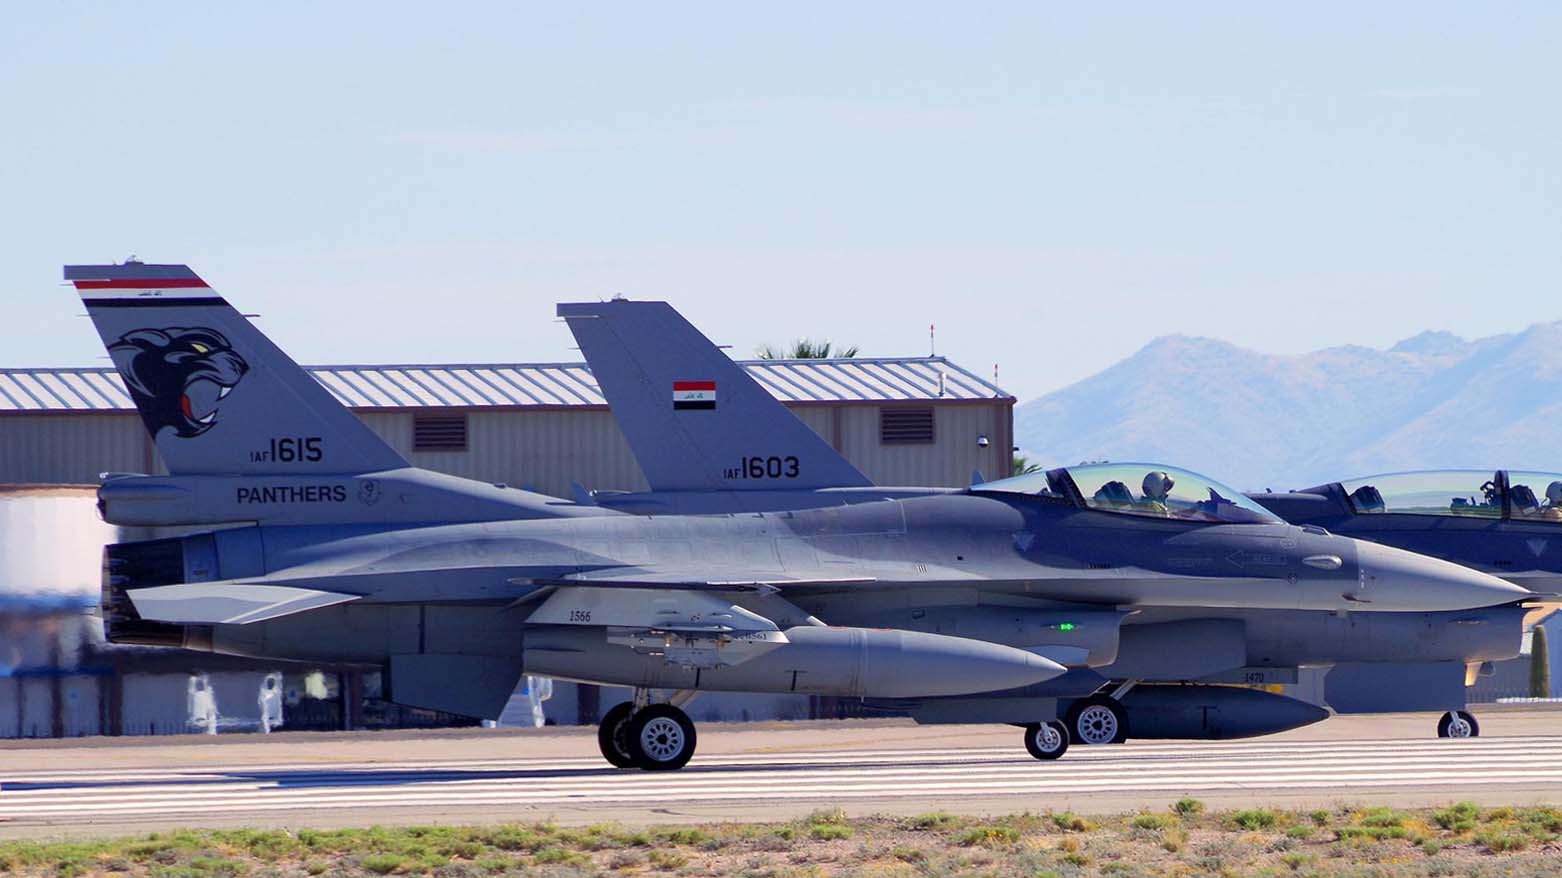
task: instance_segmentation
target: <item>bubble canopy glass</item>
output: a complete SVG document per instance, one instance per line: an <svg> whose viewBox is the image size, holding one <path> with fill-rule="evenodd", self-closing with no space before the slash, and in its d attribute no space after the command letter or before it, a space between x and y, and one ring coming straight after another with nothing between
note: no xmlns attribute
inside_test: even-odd
<svg viewBox="0 0 1562 878"><path fill-rule="evenodd" d="M1516 519L1557 523L1562 523L1562 474L1557 473L1511 470L1506 473L1512 518Z"/></svg>
<svg viewBox="0 0 1562 878"><path fill-rule="evenodd" d="M1208 523L1249 523L1280 524L1282 520L1235 489L1187 470L1155 463L1105 463L1082 465L1023 475L973 486L972 491L1019 494L1066 499L1079 498L1087 508L1118 513Z"/></svg>
<svg viewBox="0 0 1562 878"><path fill-rule="evenodd" d="M1493 471L1449 470L1385 474L1341 483L1356 514L1388 513L1491 518L1501 518L1503 510L1502 496L1497 477Z"/></svg>

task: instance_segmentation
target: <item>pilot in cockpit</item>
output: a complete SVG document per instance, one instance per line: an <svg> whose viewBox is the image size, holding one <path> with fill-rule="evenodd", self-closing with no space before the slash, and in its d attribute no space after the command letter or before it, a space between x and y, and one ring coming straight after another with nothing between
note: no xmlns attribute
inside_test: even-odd
<svg viewBox="0 0 1562 878"><path fill-rule="evenodd" d="M1549 520L1562 521L1562 481L1551 481L1546 490L1546 503L1540 510L1540 517Z"/></svg>
<svg viewBox="0 0 1562 878"><path fill-rule="evenodd" d="M1169 514L1167 500L1169 492L1174 485L1174 480L1165 471L1152 471L1145 476L1142 482L1142 498L1138 505L1145 511L1163 515Z"/></svg>

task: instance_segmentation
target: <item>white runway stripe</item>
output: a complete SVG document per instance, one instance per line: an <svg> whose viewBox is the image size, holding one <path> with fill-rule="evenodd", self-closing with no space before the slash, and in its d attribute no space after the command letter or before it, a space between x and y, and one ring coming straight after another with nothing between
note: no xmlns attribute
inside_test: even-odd
<svg viewBox="0 0 1562 878"><path fill-rule="evenodd" d="M1356 755L1387 759L1403 754L1446 754L1441 748L1464 746L1467 742L1431 739L1352 742L1302 742L1277 744L1231 742L1221 743L1180 742L1161 744L1134 743L1129 747L1073 747L1066 758L1071 762L1095 759L1123 760L1168 757L1190 760L1207 760L1236 755L1246 759L1276 756L1307 757L1313 752L1339 757ZM965 762L1016 759L1028 762L1016 748L979 748L781 752L747 755L696 756L695 766L708 767L759 765L862 763L902 764L917 760ZM370 770L374 771L495 770L510 768L524 770L601 769L604 762L595 756L546 760L464 760L205 766L180 772L179 777L276 772L303 774ZM130 780L171 776L169 769L85 769L0 771L0 785L17 782ZM1549 748L1562 752L1562 737L1512 737L1471 741L1485 753L1504 751L1531 755Z"/></svg>
<svg viewBox="0 0 1562 878"><path fill-rule="evenodd" d="M610 771L595 759L490 760L202 767L186 771L147 769L0 772L0 815L16 821L162 815L423 807L552 806L589 802L637 803L819 800L823 801L1013 795L1052 799L1070 793L1314 789L1322 792L1412 787L1467 789L1518 784L1562 786L1562 738L1538 737L1453 741L1431 739L1340 743L1176 743L1074 748L1059 762L1041 763L1001 748L765 754L700 758L682 773Z"/></svg>
<svg viewBox="0 0 1562 878"><path fill-rule="evenodd" d="M542 768L505 771L427 774L401 771L289 774L282 777L173 779L151 780L130 784L95 786L76 783L64 788L51 784L38 788L6 781L2 804L15 807L28 802L53 800L68 790L74 803L133 797L140 799L224 794L231 791L327 787L444 786L467 788L527 782L529 788L619 786L627 776L638 778L642 784L688 787L727 786L739 778L744 782L813 783L862 778L879 781L926 780L948 776L968 779L1006 776L1043 777L1049 781L1091 777L1103 773L1100 766L1091 762L1042 764L1026 758L979 764L935 764L855 769L822 767L813 771L752 769L739 772L724 772L698 768L675 774L630 775L604 769L568 776ZM1455 765L1446 757L1333 760L1330 769L1359 776L1366 772L1390 770L1398 772L1455 770L1461 773L1562 768L1562 759L1528 755L1460 754ZM1255 779L1297 771L1293 761L1225 760L1194 763L1140 763L1132 766L1135 778L1154 770L1194 779L1210 776ZM1122 767L1114 762L1114 773L1122 774Z"/></svg>

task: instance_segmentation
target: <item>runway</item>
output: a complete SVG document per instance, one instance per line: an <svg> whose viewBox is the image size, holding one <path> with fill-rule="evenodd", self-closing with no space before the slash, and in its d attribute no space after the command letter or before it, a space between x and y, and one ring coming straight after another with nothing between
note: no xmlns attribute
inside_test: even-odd
<svg viewBox="0 0 1562 878"><path fill-rule="evenodd" d="M1449 741L1426 737L1352 741L1260 739L1240 742L1131 742L1113 747L1075 747L1059 762L1037 762L1020 750L1018 730L1008 730L1009 746L995 746L997 732L976 733L970 746L909 747L894 733L888 746L873 747L866 735L842 748L777 752L728 752L699 757L681 772L613 771L594 755L318 762L236 760L223 765L221 746L207 746L186 765L94 768L90 759L67 760L76 766L0 771L0 836L123 832L178 826L326 826L394 823L556 819L561 822L674 822L716 819L775 820L838 804L854 814L946 811L985 813L1070 809L1083 812L1126 811L1191 795L1216 806L1267 804L1300 807L1349 801L1416 805L1467 799L1492 803L1562 802L1562 735L1530 735ZM413 745L403 748L409 758L437 748ZM496 740L508 752L523 735ZM83 748L55 752L85 756L96 751Z"/></svg>

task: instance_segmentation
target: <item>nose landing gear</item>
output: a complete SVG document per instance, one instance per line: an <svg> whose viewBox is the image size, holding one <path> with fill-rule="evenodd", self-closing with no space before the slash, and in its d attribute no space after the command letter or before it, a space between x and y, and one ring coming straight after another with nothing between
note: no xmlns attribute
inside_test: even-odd
<svg viewBox="0 0 1562 878"><path fill-rule="evenodd" d="M621 703L612 708L603 716L598 729L599 749L606 760L616 768L639 768L645 770L674 770L684 767L696 749L697 736L694 723L680 707L671 703L649 704L649 690L636 690L634 701Z"/></svg>
<svg viewBox="0 0 1562 878"><path fill-rule="evenodd" d="M1440 718L1437 728L1438 736L1444 738L1467 738L1478 737L1480 732L1478 722L1469 712L1461 711L1448 711Z"/></svg>
<svg viewBox="0 0 1562 878"><path fill-rule="evenodd" d="M1025 746L1030 755L1039 760L1056 760L1066 752L1070 743L1070 736L1065 724L1052 721L1043 723L1033 723L1025 727Z"/></svg>

